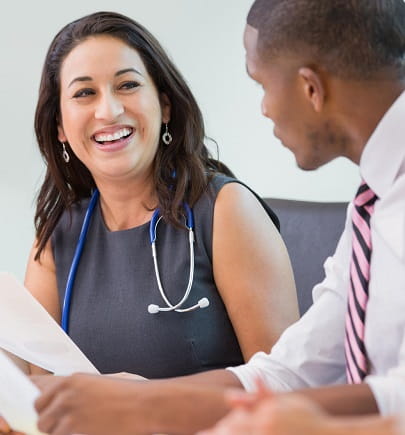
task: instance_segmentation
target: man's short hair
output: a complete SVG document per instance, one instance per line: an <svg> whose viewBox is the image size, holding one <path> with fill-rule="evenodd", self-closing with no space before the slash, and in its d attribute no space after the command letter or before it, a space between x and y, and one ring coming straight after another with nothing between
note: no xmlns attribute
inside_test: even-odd
<svg viewBox="0 0 405 435"><path fill-rule="evenodd" d="M259 33L258 42L258 53L265 59L288 52L299 53L306 50L330 72L346 78L363 79L371 78L377 73L386 69L396 72L399 78L405 77L405 0L256 0L250 10L247 20L248 24L257 29Z"/></svg>

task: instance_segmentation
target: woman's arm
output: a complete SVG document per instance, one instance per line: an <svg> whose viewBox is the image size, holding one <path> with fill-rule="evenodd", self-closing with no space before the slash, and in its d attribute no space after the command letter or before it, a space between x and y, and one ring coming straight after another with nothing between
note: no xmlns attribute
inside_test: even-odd
<svg viewBox="0 0 405 435"><path fill-rule="evenodd" d="M268 352L284 330L299 318L297 299L292 269L286 248L277 229L255 196L245 187L238 183L231 183L224 186L219 193L215 204L213 232L213 266L215 282L225 304L239 342L244 357L246 361L256 352L261 350Z"/></svg>
<svg viewBox="0 0 405 435"><path fill-rule="evenodd" d="M41 254L39 261L34 259L37 249L37 243L35 241L30 253L27 266L25 278L25 286L31 293L41 304L56 321L60 324L61 318L59 299L57 290L56 273L55 265L50 240ZM48 372L41 368L30 364L30 374L43 374Z"/></svg>

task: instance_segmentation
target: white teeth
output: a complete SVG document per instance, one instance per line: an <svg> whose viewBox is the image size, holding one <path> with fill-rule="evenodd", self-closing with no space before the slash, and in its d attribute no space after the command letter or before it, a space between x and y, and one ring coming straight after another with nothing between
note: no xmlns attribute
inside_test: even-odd
<svg viewBox="0 0 405 435"><path fill-rule="evenodd" d="M132 131L132 129L128 128L124 128L122 129L117 131L113 134L96 134L94 137L96 141L101 142L108 142L120 139L121 138L129 135Z"/></svg>

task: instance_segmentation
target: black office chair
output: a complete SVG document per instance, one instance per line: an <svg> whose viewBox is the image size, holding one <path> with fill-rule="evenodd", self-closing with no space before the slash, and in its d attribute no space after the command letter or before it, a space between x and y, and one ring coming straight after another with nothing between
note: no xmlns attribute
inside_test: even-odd
<svg viewBox="0 0 405 435"><path fill-rule="evenodd" d="M264 199L280 218L281 234L289 252L294 273L300 312L302 316L312 303L312 290L315 284L319 283L324 277L323 264L328 256L333 254L344 227L347 204L343 202L327 203L267 198Z"/></svg>

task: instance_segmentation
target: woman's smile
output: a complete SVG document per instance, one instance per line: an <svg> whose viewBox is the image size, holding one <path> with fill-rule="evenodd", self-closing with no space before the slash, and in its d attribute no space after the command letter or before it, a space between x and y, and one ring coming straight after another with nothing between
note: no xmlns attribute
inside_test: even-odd
<svg viewBox="0 0 405 435"><path fill-rule="evenodd" d="M102 151L109 152L119 151L126 147L132 140L134 138L136 130L132 127L128 126L117 126L115 127L111 127L100 130L93 134L92 139L94 141L97 148Z"/></svg>

